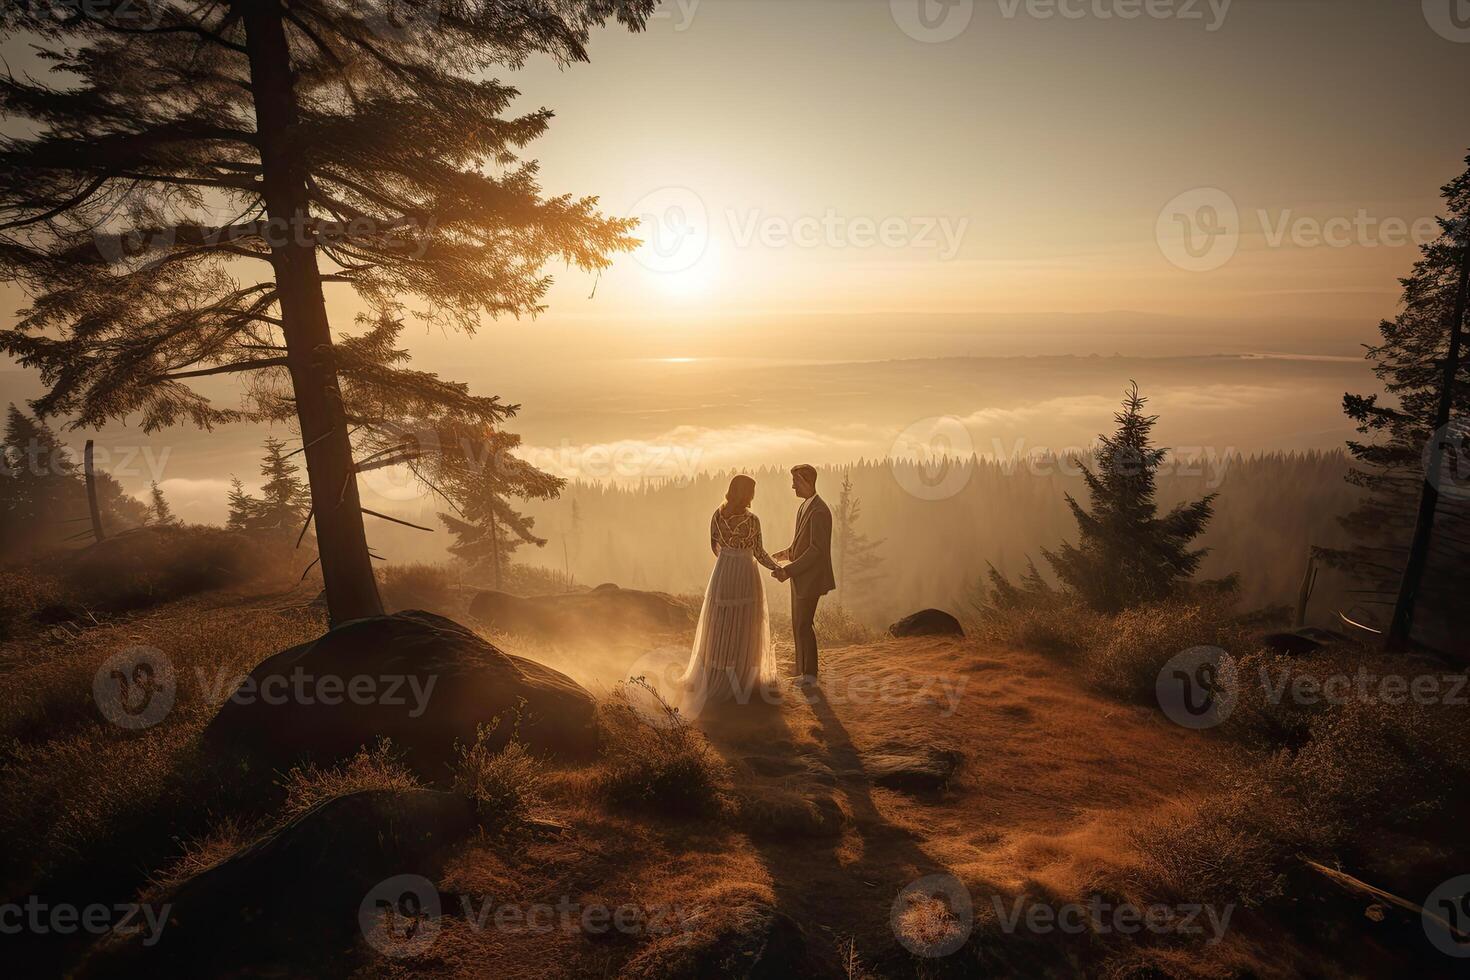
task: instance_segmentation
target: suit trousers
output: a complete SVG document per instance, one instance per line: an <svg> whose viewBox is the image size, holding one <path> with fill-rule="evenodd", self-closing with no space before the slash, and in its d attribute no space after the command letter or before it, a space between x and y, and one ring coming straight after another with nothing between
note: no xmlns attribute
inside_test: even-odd
<svg viewBox="0 0 1470 980"><path fill-rule="evenodd" d="M801 596L797 592L793 581L791 593L791 616L795 649L795 674L816 676L818 670L818 650L814 624L815 615L821 595Z"/></svg>

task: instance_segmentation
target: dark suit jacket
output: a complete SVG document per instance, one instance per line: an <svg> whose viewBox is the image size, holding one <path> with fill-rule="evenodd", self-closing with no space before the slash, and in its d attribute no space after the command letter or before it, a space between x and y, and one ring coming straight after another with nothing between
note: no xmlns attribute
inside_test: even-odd
<svg viewBox="0 0 1470 980"><path fill-rule="evenodd" d="M792 545L788 550L790 561L786 568L790 575L796 595L810 598L819 596L836 589L831 554L833 519L830 509L819 496L814 496L798 521Z"/></svg>

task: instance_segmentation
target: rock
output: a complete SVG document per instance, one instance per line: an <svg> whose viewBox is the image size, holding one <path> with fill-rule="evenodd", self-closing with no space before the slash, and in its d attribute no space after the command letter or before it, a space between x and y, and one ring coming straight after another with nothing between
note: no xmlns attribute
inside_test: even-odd
<svg viewBox="0 0 1470 980"><path fill-rule="evenodd" d="M31 614L32 621L38 625L47 626L80 622L86 618L86 612L82 607L64 603L45 605Z"/></svg>
<svg viewBox="0 0 1470 980"><path fill-rule="evenodd" d="M964 631L956 618L940 609L927 608L906 616L889 627L889 633L895 637L940 636L964 636Z"/></svg>
<svg viewBox="0 0 1470 980"><path fill-rule="evenodd" d="M332 975L347 974L341 951L364 935L360 914L370 893L387 880L405 874L421 876L426 890L438 895L433 886L451 846L476 832L474 801L460 794L421 789L403 790L374 789L329 799L212 867L184 881L150 904L168 908L167 922L151 945L144 943L151 935L114 936L94 949L79 975L89 977L220 975L221 964L230 964L232 975L312 975L306 966L320 960Z"/></svg>
<svg viewBox="0 0 1470 980"><path fill-rule="evenodd" d="M672 933L655 938L627 963L619 975L624 980L701 980L709 977L738 978L742 980L773 980L810 974L804 932L792 918L763 899L749 897L733 905L717 905L696 916L686 911Z"/></svg>
<svg viewBox="0 0 1470 980"><path fill-rule="evenodd" d="M304 757L326 764L349 756L382 736L408 752L406 761L430 781L445 779L454 741L473 742L477 727L501 719L492 736L492 744L504 744L514 731L534 751L572 757L593 755L598 746L594 697L569 677L531 660L505 654L465 627L429 612L411 611L347 622L315 640L276 654L259 664L204 729L204 742L223 751L244 753L269 769L287 769Z"/></svg>
<svg viewBox="0 0 1470 980"><path fill-rule="evenodd" d="M667 593L623 589L611 583L605 583L591 591L524 597L493 591L478 592L471 601L469 611L472 616L499 631L553 639L643 637L652 632L687 629L695 623L698 611Z"/></svg>
<svg viewBox="0 0 1470 980"><path fill-rule="evenodd" d="M903 749L880 750L862 755L863 771L874 784L900 790L922 792L933 792L945 788L959 768L964 756L959 752L949 749L922 748L913 750Z"/></svg>

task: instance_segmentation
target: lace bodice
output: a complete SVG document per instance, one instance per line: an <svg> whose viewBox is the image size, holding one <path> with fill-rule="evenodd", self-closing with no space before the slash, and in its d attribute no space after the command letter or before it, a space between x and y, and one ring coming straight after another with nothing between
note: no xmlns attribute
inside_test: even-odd
<svg viewBox="0 0 1470 980"><path fill-rule="evenodd" d="M750 549L758 562L769 569L775 569L779 566L763 549L761 529L758 517L748 512L727 518L722 508L717 508L711 519L710 537L712 550L718 555L722 548Z"/></svg>

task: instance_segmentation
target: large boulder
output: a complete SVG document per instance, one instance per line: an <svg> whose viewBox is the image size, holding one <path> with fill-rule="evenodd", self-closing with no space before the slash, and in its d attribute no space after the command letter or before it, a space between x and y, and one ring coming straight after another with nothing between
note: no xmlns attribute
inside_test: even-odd
<svg viewBox="0 0 1470 980"><path fill-rule="evenodd" d="M327 800L212 867L197 874L149 902L152 909L167 910L163 927L128 936L114 935L94 950L80 972L83 977L263 975L282 976L345 975L350 971L341 954L361 938L381 949L388 943L412 941L405 935L377 930L375 895L392 904L411 891L426 915L417 942L432 938L437 890L433 887L451 847L477 830L474 802L461 794L423 790L365 790Z"/></svg>
<svg viewBox="0 0 1470 980"><path fill-rule="evenodd" d="M361 746L384 736L408 752L407 762L431 781L447 777L454 741L473 742L478 727L498 720L491 741L502 745L514 733L534 751L565 756L587 756L596 752L595 701L590 693L563 674L528 659L505 654L472 631L443 617L418 610L346 622L315 640L271 656L254 669L204 730L204 742L221 750L243 753L270 769L285 769L304 758L327 763L352 755Z"/></svg>
<svg viewBox="0 0 1470 980"><path fill-rule="evenodd" d="M470 604L470 615L498 631L547 639L608 638L642 638L649 634L690 628L697 619L697 610L667 593L625 589L606 582L592 591L525 597L494 591L476 593Z"/></svg>
<svg viewBox="0 0 1470 980"><path fill-rule="evenodd" d="M926 608L902 618L889 627L889 633L896 637L939 636L964 636L964 632L958 620L950 614L936 608Z"/></svg>

